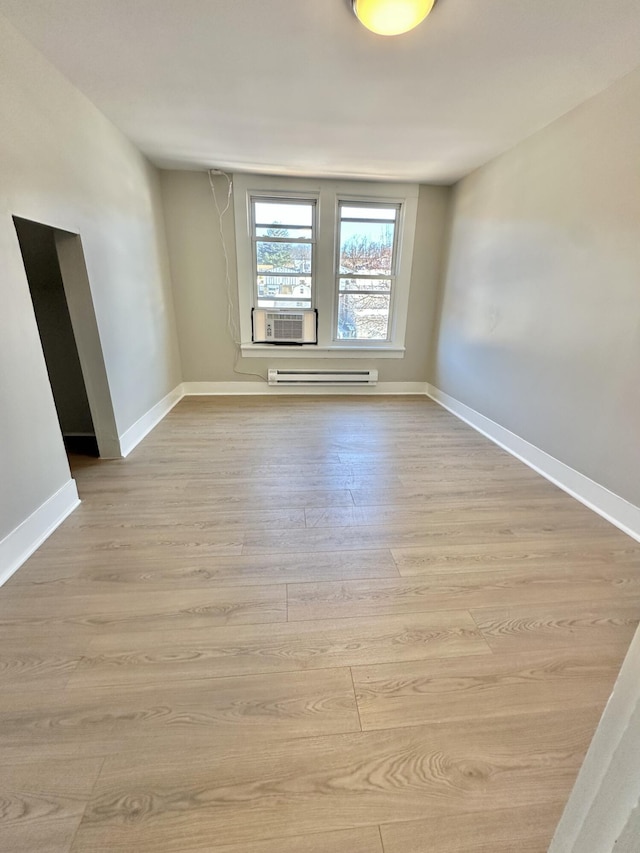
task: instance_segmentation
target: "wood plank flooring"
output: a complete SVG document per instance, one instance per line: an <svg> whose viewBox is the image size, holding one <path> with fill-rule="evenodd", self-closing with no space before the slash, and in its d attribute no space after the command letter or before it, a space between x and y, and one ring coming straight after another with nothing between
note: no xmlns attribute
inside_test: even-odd
<svg viewBox="0 0 640 853"><path fill-rule="evenodd" d="M71 460L83 503L0 591L0 847L11 853L522 853L545 853L640 616L640 546L431 402L421 398L185 398L126 461Z"/></svg>

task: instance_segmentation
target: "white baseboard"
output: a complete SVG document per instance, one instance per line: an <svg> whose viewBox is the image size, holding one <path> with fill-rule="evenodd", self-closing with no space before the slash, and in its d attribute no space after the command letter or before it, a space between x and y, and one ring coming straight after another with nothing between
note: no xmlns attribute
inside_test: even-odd
<svg viewBox="0 0 640 853"><path fill-rule="evenodd" d="M606 519L635 540L640 541L640 507L636 506L505 428L428 383L426 395L442 406L576 499Z"/></svg>
<svg viewBox="0 0 640 853"><path fill-rule="evenodd" d="M120 451L122 457L127 457L134 449L171 410L180 400L184 395L182 383L180 384L150 409L120 436Z"/></svg>
<svg viewBox="0 0 640 853"><path fill-rule="evenodd" d="M413 395L425 395L425 382L380 382L374 386L269 386L266 381L236 381L234 382L184 382L182 387L184 396L200 396L271 395Z"/></svg>
<svg viewBox="0 0 640 853"><path fill-rule="evenodd" d="M64 485L0 542L0 586L5 583L32 554L80 503L75 480L69 479Z"/></svg>

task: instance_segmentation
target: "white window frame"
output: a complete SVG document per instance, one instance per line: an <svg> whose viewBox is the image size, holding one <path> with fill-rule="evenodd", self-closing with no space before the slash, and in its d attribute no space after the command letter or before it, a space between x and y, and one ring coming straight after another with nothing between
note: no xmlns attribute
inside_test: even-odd
<svg viewBox="0 0 640 853"><path fill-rule="evenodd" d="M395 184L251 175L239 173L233 176L239 313L242 355L246 357L309 358L404 358L404 350L419 190L418 184ZM318 309L318 345L280 346L252 343L251 310L255 303L256 286L255 281L251 198L258 196L276 199L316 199L316 225L314 253L313 305ZM389 327L389 339L382 341L337 339L339 210L341 201L349 203L400 204L399 220L395 235L396 247L396 274L391 296Z"/></svg>

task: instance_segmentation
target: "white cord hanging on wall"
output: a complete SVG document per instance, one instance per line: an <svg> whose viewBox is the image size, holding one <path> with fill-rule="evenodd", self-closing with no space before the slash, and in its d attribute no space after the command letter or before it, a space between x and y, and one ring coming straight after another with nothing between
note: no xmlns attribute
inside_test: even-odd
<svg viewBox="0 0 640 853"><path fill-rule="evenodd" d="M235 355L233 367L233 372L240 375L254 376L267 382L267 378L260 373L239 370L237 365L241 355L241 337L238 325L238 313L233 291L230 272L230 263L228 250L224 232L224 216L229 211L232 201L233 183L231 178L226 172L216 169L208 169L208 178L218 216L218 225L225 265L225 288L227 303L227 328L235 347ZM223 176L227 182L226 201L222 209L219 203L214 178Z"/></svg>

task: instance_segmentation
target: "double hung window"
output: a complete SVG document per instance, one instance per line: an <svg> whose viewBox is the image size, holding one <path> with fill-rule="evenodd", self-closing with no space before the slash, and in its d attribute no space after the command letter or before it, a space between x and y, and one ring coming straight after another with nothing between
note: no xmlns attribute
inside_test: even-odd
<svg viewBox="0 0 640 853"><path fill-rule="evenodd" d="M313 304L314 272L314 249L316 229L316 199L272 199L260 197L251 197L252 234L255 287L255 307L284 309L291 308L311 308Z"/></svg>
<svg viewBox="0 0 640 853"><path fill-rule="evenodd" d="M284 178L240 174L233 176L241 343L243 355L264 357L269 344L251 343L251 308L286 310L317 309L318 345L278 346L277 357L368 357L399 358L403 356L418 196L418 186Z"/></svg>
<svg viewBox="0 0 640 853"><path fill-rule="evenodd" d="M401 204L359 203L339 201L339 231L337 267L337 312L335 334L336 340L389 341L391 311L397 260L396 243L396 230L401 208Z"/></svg>

